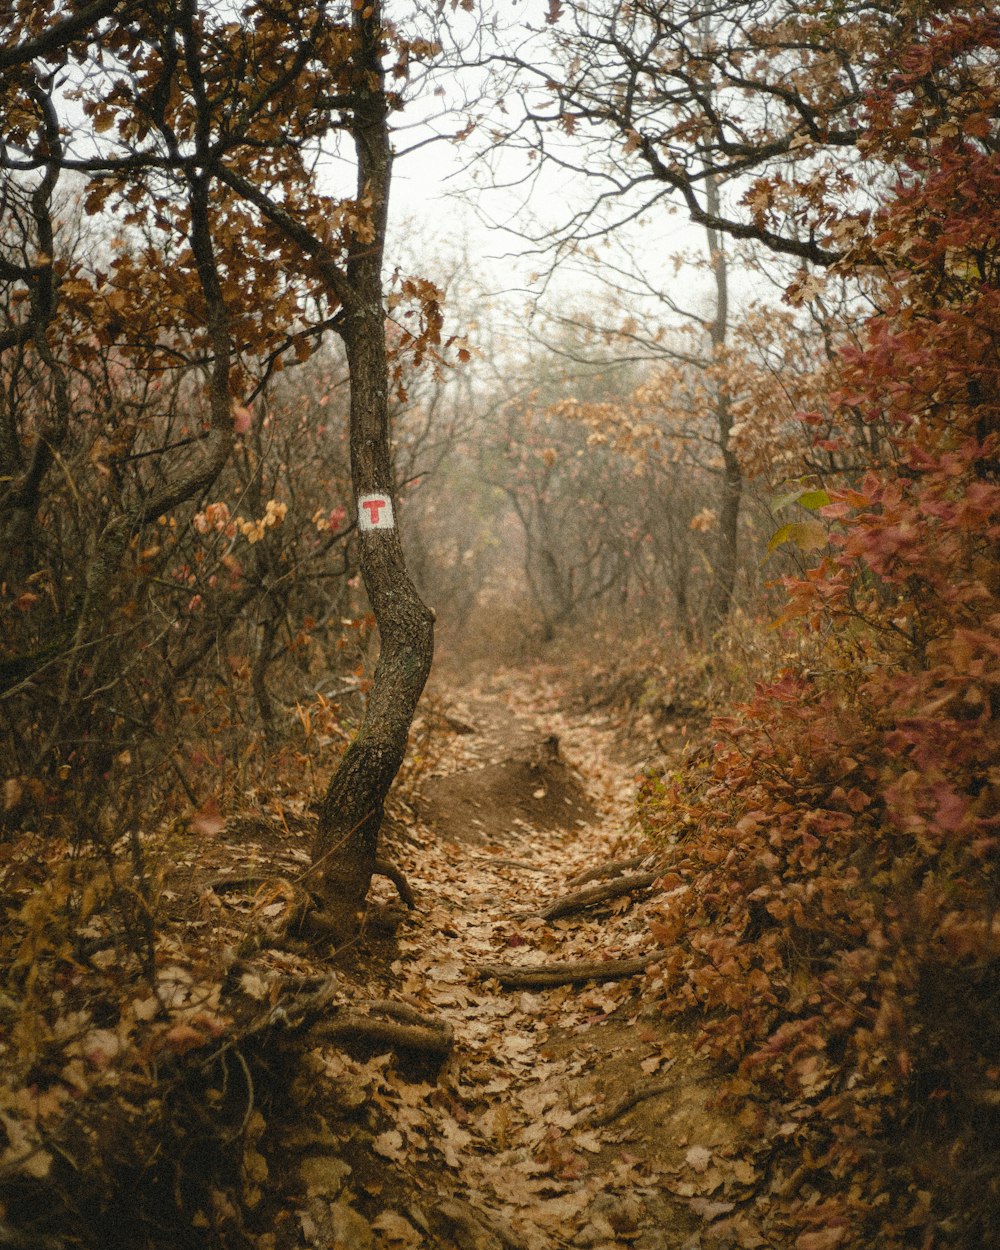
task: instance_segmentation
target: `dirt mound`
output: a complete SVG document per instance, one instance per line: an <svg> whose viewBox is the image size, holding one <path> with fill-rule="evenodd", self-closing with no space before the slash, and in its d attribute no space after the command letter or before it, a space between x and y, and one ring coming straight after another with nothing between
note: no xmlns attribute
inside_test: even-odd
<svg viewBox="0 0 1000 1250"><path fill-rule="evenodd" d="M587 824L594 818L594 808L577 776L560 754L558 738L553 735L539 740L501 762L424 781L415 809L420 819L446 838L479 845L501 840L510 833L512 824L543 830L568 830Z"/></svg>

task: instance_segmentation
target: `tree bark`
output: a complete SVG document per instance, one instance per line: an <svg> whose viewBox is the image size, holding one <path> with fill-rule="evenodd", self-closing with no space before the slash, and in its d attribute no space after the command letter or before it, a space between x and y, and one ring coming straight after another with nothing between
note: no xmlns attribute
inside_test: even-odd
<svg viewBox="0 0 1000 1250"><path fill-rule="evenodd" d="M345 753L323 799L313 858L323 910L337 922L337 938L347 940L356 933L375 865L377 840L386 796L402 762L412 718L430 670L433 653L433 615L419 597L407 571L397 528L360 529L360 562L363 579L379 631L381 648L363 724ZM358 231L351 242L347 270L349 292L341 328L350 374L350 444L353 487L357 498L374 493L392 499L393 479L388 408L388 383L382 269L391 159L383 68L380 6L376 4L352 10L357 56L352 126L358 162L358 200L369 199L371 232Z"/></svg>
<svg viewBox="0 0 1000 1250"><path fill-rule="evenodd" d="M732 417L728 389L717 381L714 412L718 442L723 462L716 550L708 603L708 630L710 638L727 622L730 613L738 565L738 537L743 485L742 469L731 444ZM728 265L724 237L716 229L708 228L707 239L715 285L716 303L715 314L709 329L713 361L718 361L726 346L728 327ZM708 212L713 217L720 216L719 180L711 175L706 182Z"/></svg>
<svg viewBox="0 0 1000 1250"><path fill-rule="evenodd" d="M720 422L720 433L723 438L723 464L718 535L712 583L709 599L709 628L711 635L726 624L731 610L738 567L739 544L739 525L743 486L743 475L738 459L728 445L729 424L728 415L724 426Z"/></svg>

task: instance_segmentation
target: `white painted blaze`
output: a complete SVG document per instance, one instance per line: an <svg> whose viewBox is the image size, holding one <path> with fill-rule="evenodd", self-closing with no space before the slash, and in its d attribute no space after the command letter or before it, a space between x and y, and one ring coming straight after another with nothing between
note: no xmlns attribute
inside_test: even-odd
<svg viewBox="0 0 1000 1250"><path fill-rule="evenodd" d="M368 531L378 529L394 529L394 516L391 498L388 493L363 495L358 498L358 514L359 526L362 531Z"/></svg>

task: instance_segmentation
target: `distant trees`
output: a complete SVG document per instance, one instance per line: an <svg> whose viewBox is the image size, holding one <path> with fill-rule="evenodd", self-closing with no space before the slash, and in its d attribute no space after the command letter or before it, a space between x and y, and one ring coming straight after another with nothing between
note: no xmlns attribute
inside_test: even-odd
<svg viewBox="0 0 1000 1250"><path fill-rule="evenodd" d="M793 300L814 297L823 284L812 271L842 265L864 244L877 172L866 164L864 93L883 71L887 49L898 47L920 18L906 6L888 12L852 4L837 5L835 17L821 5L730 3L713 6L605 0L593 4L570 1L550 6L546 32L513 33L492 61L505 114L496 123L505 143L564 170L580 191L564 220L534 242L555 256L579 255L606 235L679 209L705 230L713 290L711 311L692 308L668 276L659 302L700 332L689 340L688 365L704 364L704 381L691 394L690 377L682 378L674 408L688 402L686 423L711 422L715 447L712 470L716 475L714 578L705 609L715 630L728 616L735 580L744 474L732 432L735 395L728 390L727 337L731 327L727 241L762 249L799 269L783 273ZM656 301L650 264L632 259L637 283ZM660 393L677 370L657 344L667 362Z"/></svg>
<svg viewBox="0 0 1000 1250"><path fill-rule="evenodd" d="M543 639L551 639L561 626L591 622L604 616L636 625L670 621L688 641L710 635L717 622L712 610L717 574L718 520L714 509L717 436L711 420L690 397L693 387L699 400L716 380L694 356L692 369L680 363L683 344L678 341L672 368L623 366L607 348L590 341L584 328L578 325L547 355L539 351L519 367L527 372L522 391L483 424L476 443L480 477L499 492L520 531L525 585Z"/></svg>

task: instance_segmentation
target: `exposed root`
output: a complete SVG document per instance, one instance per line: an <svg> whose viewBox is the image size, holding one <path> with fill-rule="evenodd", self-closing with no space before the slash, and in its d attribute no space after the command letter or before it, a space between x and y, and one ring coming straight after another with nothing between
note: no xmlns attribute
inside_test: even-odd
<svg viewBox="0 0 1000 1250"><path fill-rule="evenodd" d="M647 889L653 886L660 874L656 872L641 872L622 877L607 883L590 886L560 898L538 914L546 921L575 914L591 906L618 898L639 890Z"/></svg>
<svg viewBox="0 0 1000 1250"><path fill-rule="evenodd" d="M283 899L289 904L275 922L267 926L247 941L247 950L262 946L280 947L289 945L292 937L302 935L327 940L338 946L353 937L357 927L343 917L316 907L316 901L301 885L273 874L248 872L219 875L207 882L207 887L217 894L257 887L258 901L265 887L269 887L264 902ZM411 911L417 906L415 896L403 872L387 859L377 859L374 866L374 874L386 877L393 882L400 900ZM379 908L373 922L376 928L394 931L403 916Z"/></svg>
<svg viewBox="0 0 1000 1250"><path fill-rule="evenodd" d="M657 953L634 958L604 961L585 961L530 965L486 964L479 969L480 979L495 979L508 988L545 988L593 980L604 981L617 980L636 975L642 972L661 956Z"/></svg>
<svg viewBox="0 0 1000 1250"><path fill-rule="evenodd" d="M632 1091L608 1110L593 1114L590 1119L592 1127L601 1127L611 1124L641 1102L671 1091L676 1082L660 1080L637 1090ZM677 1060L671 1060L663 1071L667 1071L674 1066Z"/></svg>
<svg viewBox="0 0 1000 1250"><path fill-rule="evenodd" d="M609 862L587 870L571 879L568 883L571 887L577 888L589 882L608 879L629 871L642 868L648 869L652 867L655 860L655 852L647 852L629 858Z"/></svg>
<svg viewBox="0 0 1000 1250"><path fill-rule="evenodd" d="M311 1029L311 1036L316 1039L338 1043L355 1042L388 1046L397 1049L415 1050L436 1054L447 1054L453 1043L453 1031L447 1023L429 1019L408 1005L386 1000L373 1000L357 1004L368 1012L353 1009L338 1010L335 1017L317 1022ZM378 1019L374 1013L389 1017L389 1019Z"/></svg>
<svg viewBox="0 0 1000 1250"><path fill-rule="evenodd" d="M221 1044L212 1048L206 1061L211 1064L220 1054L238 1046L254 1035L268 1031L294 1031L307 1027L329 1009L334 995L342 984L336 973L317 980L312 978L298 985L292 982L297 992L282 995L278 1002L252 1019L247 1024L225 1037Z"/></svg>
<svg viewBox="0 0 1000 1250"><path fill-rule="evenodd" d="M374 874L388 878L395 886L400 899L408 909L414 909L416 905L416 899L404 873L393 863L385 859L380 858L375 861Z"/></svg>
<svg viewBox="0 0 1000 1250"><path fill-rule="evenodd" d="M264 873L247 872L223 874L209 880L206 884L208 888L219 894L241 889L245 889L283 880L274 873ZM384 876L393 882L401 901L410 909L416 908L415 896L404 874L397 866L387 859L379 858L374 863L374 875Z"/></svg>

